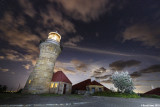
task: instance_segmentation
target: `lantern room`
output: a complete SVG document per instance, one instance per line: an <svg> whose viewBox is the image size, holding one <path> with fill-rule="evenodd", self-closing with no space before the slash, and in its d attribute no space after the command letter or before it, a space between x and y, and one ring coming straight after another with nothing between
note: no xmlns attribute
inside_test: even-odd
<svg viewBox="0 0 160 107"><path fill-rule="evenodd" d="M56 32L50 32L48 38L49 39L51 39L55 41L60 42L61 38L61 36Z"/></svg>

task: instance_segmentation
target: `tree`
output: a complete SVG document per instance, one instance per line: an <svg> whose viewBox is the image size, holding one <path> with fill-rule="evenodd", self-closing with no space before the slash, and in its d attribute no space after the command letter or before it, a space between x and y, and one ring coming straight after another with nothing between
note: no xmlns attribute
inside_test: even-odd
<svg viewBox="0 0 160 107"><path fill-rule="evenodd" d="M7 88L7 86L5 85L0 85L0 93L5 92L6 92Z"/></svg>
<svg viewBox="0 0 160 107"><path fill-rule="evenodd" d="M114 85L118 90L118 92L127 93L133 93L133 91L135 88L133 84L132 79L130 76L129 74L128 76L128 72L122 72L118 73L117 71L111 76L112 80L112 81Z"/></svg>
<svg viewBox="0 0 160 107"><path fill-rule="evenodd" d="M5 85L4 84L2 89L4 93L5 92L7 91L7 86Z"/></svg>

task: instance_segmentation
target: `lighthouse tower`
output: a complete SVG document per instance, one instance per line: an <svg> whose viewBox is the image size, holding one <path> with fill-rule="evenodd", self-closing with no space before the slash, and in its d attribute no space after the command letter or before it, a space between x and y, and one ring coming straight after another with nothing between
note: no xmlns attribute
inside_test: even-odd
<svg viewBox="0 0 160 107"><path fill-rule="evenodd" d="M53 74L54 67L56 59L59 55L61 52L60 44L61 36L56 32L50 32L47 40L46 41L41 43L39 47L40 47L40 54L36 64L34 70L30 75L22 92L25 93L38 94L45 93L49 93L49 89L50 87L51 81Z"/></svg>

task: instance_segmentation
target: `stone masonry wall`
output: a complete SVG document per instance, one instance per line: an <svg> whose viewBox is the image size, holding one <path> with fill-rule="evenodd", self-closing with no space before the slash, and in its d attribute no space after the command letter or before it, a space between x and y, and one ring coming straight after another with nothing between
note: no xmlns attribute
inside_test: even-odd
<svg viewBox="0 0 160 107"><path fill-rule="evenodd" d="M53 84L58 83L58 87L56 89L55 85L53 88L50 88L50 93L61 94L63 94L64 86L65 83L66 85L65 95L66 94L71 94L72 86L72 84L64 82L52 82L55 83Z"/></svg>
<svg viewBox="0 0 160 107"><path fill-rule="evenodd" d="M43 93L49 93L49 90L52 77L55 63L56 59L60 53L61 51L60 46L56 44L48 42L44 42L40 44L40 54L33 72L30 75L28 79L24 89L23 92L26 93L38 94Z"/></svg>

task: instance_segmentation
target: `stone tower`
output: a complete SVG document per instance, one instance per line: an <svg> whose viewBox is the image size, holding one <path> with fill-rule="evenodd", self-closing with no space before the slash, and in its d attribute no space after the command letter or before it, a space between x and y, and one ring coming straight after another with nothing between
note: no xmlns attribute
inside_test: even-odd
<svg viewBox="0 0 160 107"><path fill-rule="evenodd" d="M34 70L30 75L22 92L25 93L38 94L45 93L49 93L49 90L53 73L55 63L56 59L61 52L60 43L61 36L56 32L50 32L47 40L46 41L41 43L40 46L40 54L36 64Z"/></svg>

